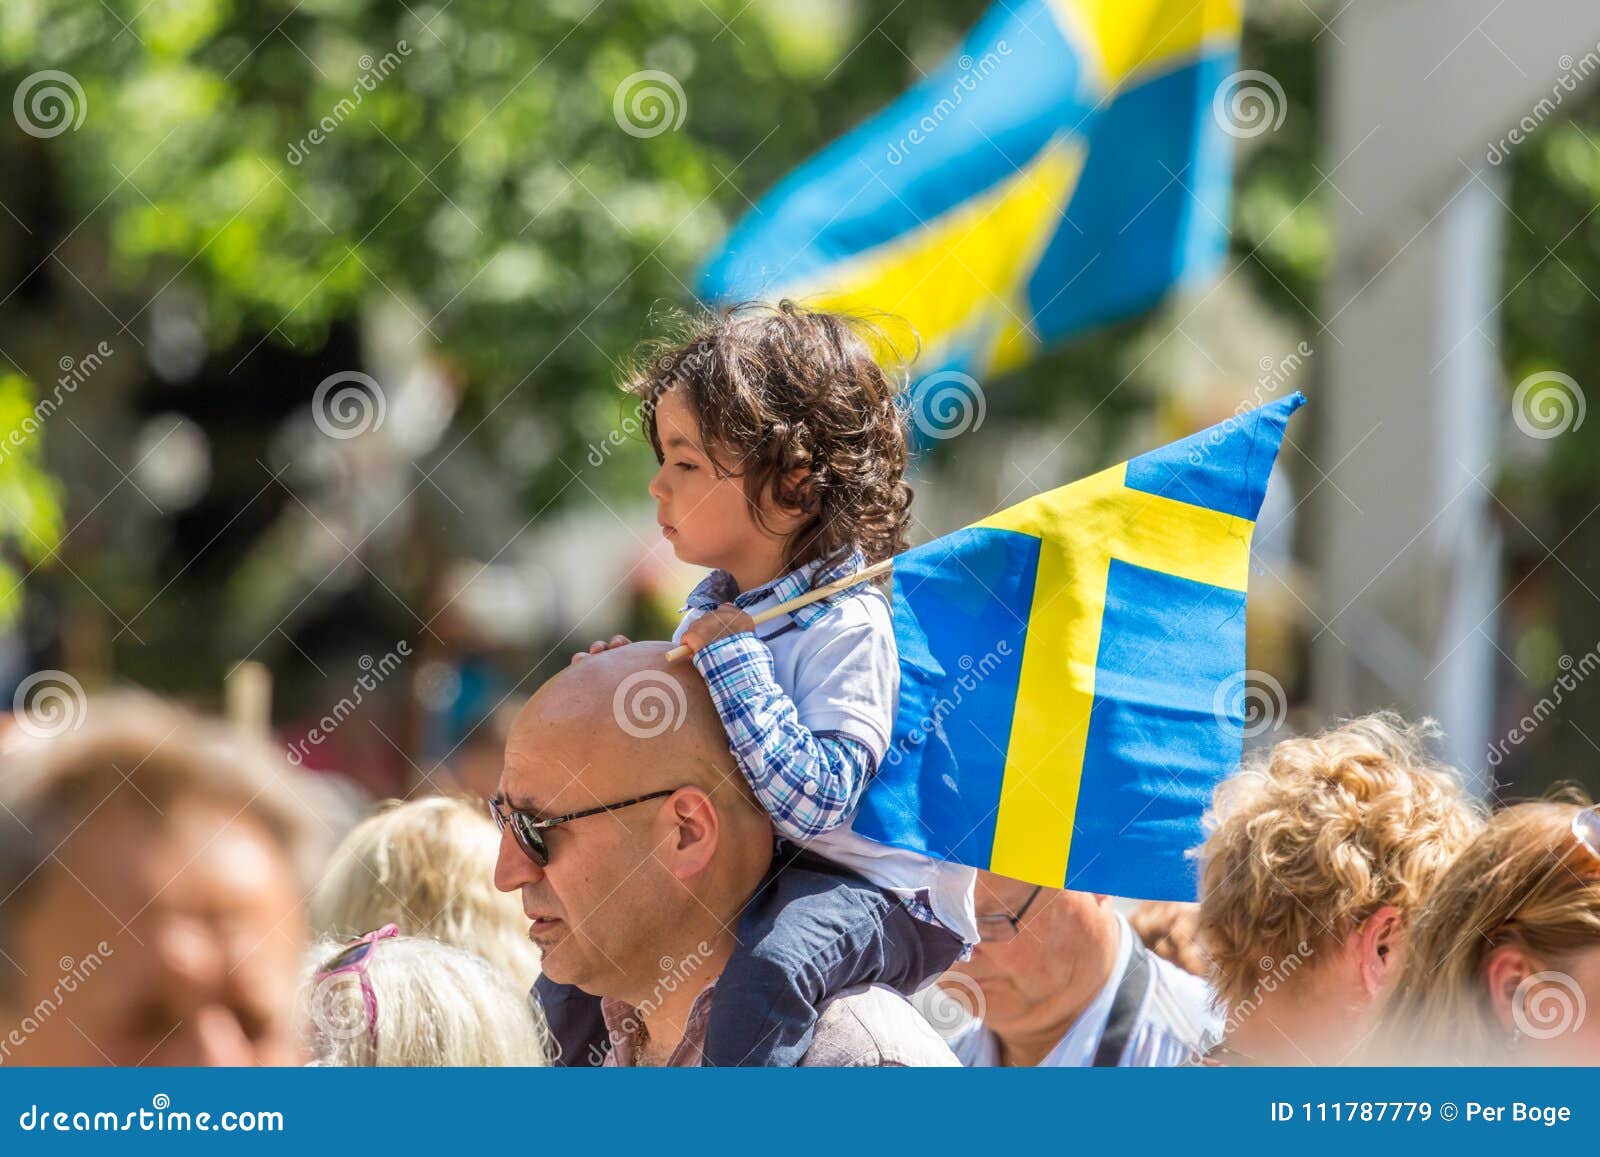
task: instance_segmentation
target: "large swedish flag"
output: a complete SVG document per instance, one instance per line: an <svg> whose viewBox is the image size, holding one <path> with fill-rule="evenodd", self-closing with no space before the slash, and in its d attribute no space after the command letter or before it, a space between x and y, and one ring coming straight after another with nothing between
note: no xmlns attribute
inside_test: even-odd
<svg viewBox="0 0 1600 1157"><path fill-rule="evenodd" d="M702 274L702 293L717 301L798 296L817 306L888 312L910 320L924 342L925 363L981 373L1022 363L1042 344L1148 307L1177 285L1211 278L1225 256L1232 142L1212 115L1213 98L1236 67L1240 0L1008 0L995 5L953 56L901 99L791 173L735 229Z"/></svg>
<svg viewBox="0 0 1600 1157"><path fill-rule="evenodd" d="M1201 841L1201 816L1217 783L1237 768L1241 754L1246 590L1251 536L1288 418L1305 400L1297 393L1075 483L1048 492L899 556L894 565L894 611L902 684L894 740L854 820L857 832L882 842L1039 884L1149 899L1194 899L1194 873L1184 853Z"/></svg>

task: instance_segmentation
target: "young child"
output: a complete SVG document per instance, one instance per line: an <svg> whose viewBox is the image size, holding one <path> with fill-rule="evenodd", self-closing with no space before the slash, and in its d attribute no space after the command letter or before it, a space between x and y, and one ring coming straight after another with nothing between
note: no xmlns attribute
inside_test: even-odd
<svg viewBox="0 0 1600 1157"><path fill-rule="evenodd" d="M819 1003L841 989L878 981L908 992L959 959L977 938L972 902L974 871L867 840L852 830L851 818L890 741L898 692L898 664L889 599L866 582L755 627L751 615L904 550L911 490L903 480L907 441L894 387L849 319L784 303L774 309L736 311L704 326L697 338L650 362L629 386L640 401L660 467L650 485L661 527L679 559L714 569L693 592L674 640L688 645L728 733L735 759L784 840L768 878L740 917L737 949L716 983L705 1051L707 1065L796 1064L810 1045ZM568 1062L599 1020L574 991L541 980L539 992ZM592 654L624 641L621 637L591 647Z"/></svg>

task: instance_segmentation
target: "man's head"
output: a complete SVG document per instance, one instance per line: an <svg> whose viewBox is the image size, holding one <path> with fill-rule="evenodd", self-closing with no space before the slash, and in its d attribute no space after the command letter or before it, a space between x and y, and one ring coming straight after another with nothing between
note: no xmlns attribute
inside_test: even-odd
<svg viewBox="0 0 1600 1157"><path fill-rule="evenodd" d="M90 702L82 729L52 739L18 744L0 757L0 1029L0 1056L19 1064L235 1065L299 1063L294 1016L294 985L306 937L302 881L319 849L295 785L302 775L280 757L225 730L143 697L112 697Z"/></svg>
<svg viewBox="0 0 1600 1157"><path fill-rule="evenodd" d="M1041 888L987 872L979 872L975 896L981 939L970 959L953 970L976 983L982 995L980 1014L986 1026L1002 1036L1064 1031L1070 1021L1106 982L1118 936L1115 916L1106 897L1080 892Z"/></svg>
<svg viewBox="0 0 1600 1157"><path fill-rule="evenodd" d="M671 793L543 829L549 862L539 866L521 849L509 827L502 835L494 882L504 891L519 890L547 977L598 994L639 1002L665 970L662 957L681 958L703 939L723 940L771 861L771 827L732 760L725 732L700 677L689 663L666 663L666 644L638 643L591 656L550 680L534 695L513 724L499 787L501 809L515 808L542 820L611 805L659 791Z"/></svg>

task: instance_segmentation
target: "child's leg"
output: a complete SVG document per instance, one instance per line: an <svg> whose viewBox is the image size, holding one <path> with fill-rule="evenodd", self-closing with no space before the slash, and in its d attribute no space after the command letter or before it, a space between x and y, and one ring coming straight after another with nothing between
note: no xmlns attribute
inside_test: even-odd
<svg viewBox="0 0 1600 1157"><path fill-rule="evenodd" d="M541 1008L550 1033L559 1051L553 1059L553 1064L570 1067L599 1067L608 1049L600 999L573 986L558 984L541 975L536 981L531 996Z"/></svg>
<svg viewBox="0 0 1600 1157"><path fill-rule="evenodd" d="M726 1066L797 1065L810 1046L819 1004L832 994L861 984L882 983L908 993L955 961L963 948L959 936L912 916L897 898L847 871L817 857L805 855L768 878L741 915L737 931L740 943L716 984L705 1050L705 1064Z"/></svg>

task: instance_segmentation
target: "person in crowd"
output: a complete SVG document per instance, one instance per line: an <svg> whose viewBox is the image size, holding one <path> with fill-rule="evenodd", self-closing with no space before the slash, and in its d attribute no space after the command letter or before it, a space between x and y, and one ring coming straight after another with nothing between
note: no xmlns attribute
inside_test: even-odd
<svg viewBox="0 0 1600 1157"><path fill-rule="evenodd" d="M1380 1004L1405 954L1409 924L1438 881L1482 825L1481 809L1464 791L1458 774L1429 755L1432 723L1411 724L1388 712L1348 721L1316 736L1282 740L1217 788L1201 855L1200 933L1213 987L1227 1007L1223 1041L1205 1058L1215 1064L1325 1065L1346 1062L1372 1033Z"/></svg>
<svg viewBox="0 0 1600 1157"><path fill-rule="evenodd" d="M392 923L343 945L333 940L320 941L307 955L317 963L303 994L311 1065L332 1067L534 1067L548 1064L544 1031L525 994L501 968L460 947L424 937L404 936Z"/></svg>
<svg viewBox="0 0 1600 1157"><path fill-rule="evenodd" d="M480 802L450 797L428 797L407 801L391 801L352 830L339 845L311 898L310 913L314 935L346 938L393 922L403 936L424 936L471 951L498 967L526 993L539 975L538 951L528 939L519 903L493 887L493 868L500 836Z"/></svg>
<svg viewBox="0 0 1600 1157"><path fill-rule="evenodd" d="M318 787L277 753L222 726L143 695L114 695L87 701L81 726L45 740L11 737L0 770L0 1063L30 1065L290 1065L302 1062L294 1013L296 978L308 931L303 898L328 843L314 817Z"/></svg>
<svg viewBox="0 0 1600 1157"><path fill-rule="evenodd" d="M1207 975L1209 967L1199 941L1199 906L1195 903L1169 901L1145 901L1136 905L1128 916L1129 923L1146 947L1159 957L1172 963L1191 975L1202 977Z"/></svg>
<svg viewBox="0 0 1600 1157"><path fill-rule="evenodd" d="M970 960L955 967L945 985L976 985L975 1018L951 1039L952 1049L967 1066L1112 1067L1176 1066L1191 1062L1211 1044L1218 1027L1207 984L1150 952L1106 896L1040 887L984 872L976 883L981 941Z"/></svg>
<svg viewBox="0 0 1600 1157"><path fill-rule="evenodd" d="M1600 1065L1600 883L1600 813L1583 803L1543 801L1519 804L1501 810L1450 867L1415 918L1407 952L1384 1010L1384 1023L1370 1057L1378 1063Z"/></svg>
<svg viewBox="0 0 1600 1157"><path fill-rule="evenodd" d="M674 640L688 646L725 729L738 767L782 837L810 853L807 863L843 866L824 881L800 871L783 874L772 892L742 914L737 950L727 966L708 1032L707 1052L715 1064L792 1064L806 1053L822 997L842 987L882 980L908 993L961 957L976 938L972 907L974 871L869 840L852 827L857 804L889 746L898 698L899 669L889 600L878 586L864 582L756 627L752 616L904 551L912 492L904 480L908 444L895 384L874 357L868 331L845 316L806 310L786 301L773 308L745 308L707 319L691 340L650 359L630 385L660 467L648 487L664 532L679 560L713 569L692 594ZM558 1038L572 1051L565 1020L581 1002L541 984Z"/></svg>
<svg viewBox="0 0 1600 1157"><path fill-rule="evenodd" d="M498 795L490 803L503 830L494 883L520 895L546 979L599 997L605 1032L600 1061L609 1066L702 1064L712 1006L736 947L741 912L791 868L775 856L773 827L729 751L728 739L702 678L688 664L665 661L665 643L637 643L593 655L547 682L522 710L512 728ZM902 996L884 985L857 985L823 997L803 1066L956 1065L948 1048ZM629 696L648 691L659 711L651 727L638 726ZM792 943L779 963L793 970L827 965L806 957L807 945Z"/></svg>

